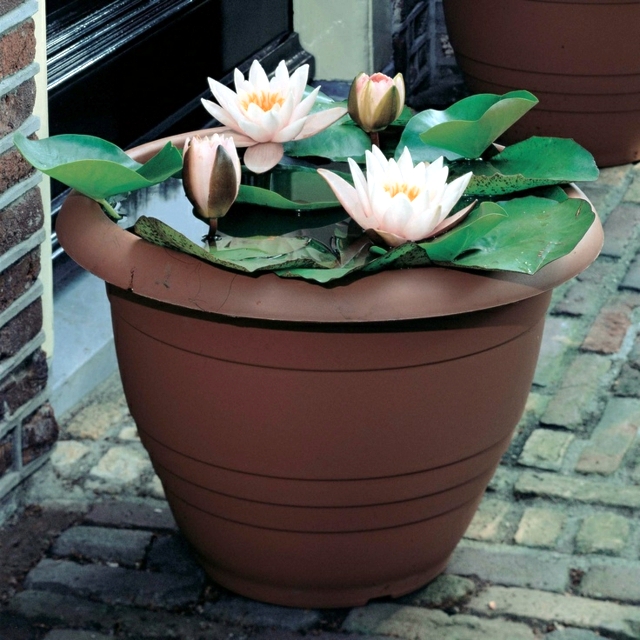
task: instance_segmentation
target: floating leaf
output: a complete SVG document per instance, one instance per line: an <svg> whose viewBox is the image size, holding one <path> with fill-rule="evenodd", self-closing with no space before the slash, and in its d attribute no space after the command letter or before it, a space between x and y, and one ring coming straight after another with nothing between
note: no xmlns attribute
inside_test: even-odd
<svg viewBox="0 0 640 640"><path fill-rule="evenodd" d="M442 263L454 266L480 269L510 271L533 274L547 264L571 252L592 224L595 215L588 201L576 198L568 198L561 202L530 196L498 203L484 203L494 209L497 205L506 214L492 229L463 246L457 256L437 256L444 259ZM437 261L434 253L427 247L427 252Z"/></svg>
<svg viewBox="0 0 640 640"><path fill-rule="evenodd" d="M305 210L324 209L340 206L339 202L325 180L318 174L315 168L292 165L278 165L265 177L270 183L269 188L258 186L242 184L236 202L264 207L301 211ZM260 180L266 176L259 176Z"/></svg>
<svg viewBox="0 0 640 640"><path fill-rule="evenodd" d="M117 146L97 137L74 134L55 136L41 140L30 140L20 133L14 135L14 143L26 159L36 168L53 178L95 200L102 201L111 196L147 187L162 182L180 170L182 166L182 154L172 143L167 143L159 153L143 165L133 160Z"/></svg>
<svg viewBox="0 0 640 640"><path fill-rule="evenodd" d="M222 238L220 245L207 249L197 244L179 232L157 219L144 216L137 220L133 230L140 237L157 245L177 250L204 260L215 265L247 272L303 267L328 267L336 264L336 259L323 245L308 237L253 237L249 239Z"/></svg>
<svg viewBox="0 0 640 640"><path fill-rule="evenodd" d="M565 184L570 182L595 180L599 173L593 156L586 150L574 141L569 139L545 137L534 137L507 147L500 153L485 161L477 160L451 163L452 177L472 171L473 175L465 194L495 196L547 185Z"/></svg>
<svg viewBox="0 0 640 640"><path fill-rule="evenodd" d="M456 103L444 111L426 110L414 116L407 125L402 135L396 151L396 160L401 155L405 146L409 147L414 162L427 160L432 161L441 155L450 160L462 158L479 158L486 149L503 133L538 102L537 98L527 91L512 91L502 96L491 94L479 94L470 96Z"/></svg>

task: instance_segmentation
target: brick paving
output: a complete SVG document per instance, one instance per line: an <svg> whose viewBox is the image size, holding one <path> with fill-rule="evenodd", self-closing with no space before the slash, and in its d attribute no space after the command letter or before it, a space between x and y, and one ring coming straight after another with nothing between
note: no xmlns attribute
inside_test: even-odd
<svg viewBox="0 0 640 640"><path fill-rule="evenodd" d="M75 513L0 608L0 638L11 640L79 640L111 638L150 638L291 640L307 636L325 640L401 638L408 640L534 640L640 639L640 331L640 166L628 165L603 170L598 182L583 187L598 209L605 226L606 242L602 255L587 272L554 292L535 378L525 413L475 518L443 575L419 591L394 601L378 601L350 610L304 610L266 605L234 595L212 583L195 563L169 512L159 482L140 443L116 376L95 392L82 407L61 421L61 437L48 462L26 485L26 502L46 509Z"/></svg>

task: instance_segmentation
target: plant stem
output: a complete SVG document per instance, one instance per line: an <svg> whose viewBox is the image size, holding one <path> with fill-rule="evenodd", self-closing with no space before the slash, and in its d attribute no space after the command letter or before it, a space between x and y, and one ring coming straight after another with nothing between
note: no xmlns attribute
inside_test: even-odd
<svg viewBox="0 0 640 640"><path fill-rule="evenodd" d="M370 132L369 134L372 144L377 146L380 147L380 139L379 132Z"/></svg>
<svg viewBox="0 0 640 640"><path fill-rule="evenodd" d="M117 221L123 218L105 199L97 200L97 201L103 208L108 216L113 220Z"/></svg>

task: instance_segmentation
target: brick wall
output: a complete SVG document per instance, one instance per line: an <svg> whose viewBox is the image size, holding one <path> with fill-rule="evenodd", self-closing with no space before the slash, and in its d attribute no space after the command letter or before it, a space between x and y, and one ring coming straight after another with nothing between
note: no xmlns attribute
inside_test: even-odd
<svg viewBox="0 0 640 640"><path fill-rule="evenodd" d="M13 133L18 130L31 137L39 129L39 121L33 114L35 98L35 76L39 67L34 61L35 54L34 15L39 8L36 0L0 0L0 522L16 501L16 487L44 462L57 437L58 429L53 412L47 401L47 361L42 346L44 341L42 303L43 287L39 279L41 254L40 245L46 238L42 201L38 185L42 177L24 161L13 145Z"/></svg>

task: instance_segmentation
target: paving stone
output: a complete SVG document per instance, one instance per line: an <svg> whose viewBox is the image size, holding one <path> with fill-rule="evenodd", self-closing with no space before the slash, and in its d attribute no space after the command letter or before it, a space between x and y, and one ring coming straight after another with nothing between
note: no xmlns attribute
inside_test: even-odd
<svg viewBox="0 0 640 640"><path fill-rule="evenodd" d="M203 572L186 540L180 535L166 535L160 536L154 540L147 556L147 568L153 571L158 571L186 575Z"/></svg>
<svg viewBox="0 0 640 640"><path fill-rule="evenodd" d="M596 315L602 306L601 291L601 284L597 282L574 280L569 287L561 300L556 303L553 308L553 313L578 317Z"/></svg>
<svg viewBox="0 0 640 640"><path fill-rule="evenodd" d="M640 221L640 206L630 202L622 202L615 208L607 218L604 228L604 243L601 254L615 258L619 258L623 256L626 248L633 237L631 230L635 229ZM629 190L626 195L631 195Z"/></svg>
<svg viewBox="0 0 640 640"><path fill-rule="evenodd" d="M12 616L29 620L35 626L42 624L79 629L83 627L113 635L117 630L117 637L136 639L146 638L162 640L174 639L179 640L229 640L231 633L239 640L243 637L241 629L204 620L201 616L191 617L159 610L151 611L128 606L112 605L96 602L68 595L64 595L43 591L26 590L19 593L9 602L7 609Z"/></svg>
<svg viewBox="0 0 640 640"><path fill-rule="evenodd" d="M614 300L608 301L598 315L581 346L582 350L603 354L616 354L620 349L631 323L631 316L633 309L628 305Z"/></svg>
<svg viewBox="0 0 640 640"><path fill-rule="evenodd" d="M503 620L490 620L462 614L450 616L441 611L383 603L378 603L351 610L342 627L347 631L368 635L377 634L412 640L432 640L436 638L445 638L449 640L477 640L481 638L491 638L491 640L533 640L535 636L530 628L524 624Z"/></svg>
<svg viewBox="0 0 640 640"><path fill-rule="evenodd" d="M629 521L625 517L611 513L597 513L585 517L576 536L576 548L579 553L602 553L619 554L629 541L630 529Z"/></svg>
<svg viewBox="0 0 640 640"><path fill-rule="evenodd" d="M573 430L583 426L584 422L595 410L600 384L610 369L611 361L601 356L593 354L578 354L565 373L559 388L549 403L541 419L542 424L558 426Z"/></svg>
<svg viewBox="0 0 640 640"><path fill-rule="evenodd" d="M629 363L624 363L614 385L614 391L617 396L628 397L640 397L640 370L627 364Z"/></svg>
<svg viewBox="0 0 640 640"><path fill-rule="evenodd" d="M103 439L110 434L114 435L122 428L121 423L128 417L128 410L119 399L91 403L78 412L63 428L64 433L71 438L95 440Z"/></svg>
<svg viewBox="0 0 640 640"><path fill-rule="evenodd" d="M476 586L472 580L459 576L445 574L439 576L425 587L419 590L398 599L397 603L402 604L438 608L448 608L464 602L470 596L475 592Z"/></svg>
<svg viewBox="0 0 640 640"><path fill-rule="evenodd" d="M564 628L566 629L557 630L544 636L544 640L602 640L602 636L588 630L573 628Z"/></svg>
<svg viewBox="0 0 640 640"><path fill-rule="evenodd" d="M567 588L569 576L570 557L562 554L507 545L492 545L462 541L455 550L445 573L466 576L476 576L480 579L503 585L529 587L561 592Z"/></svg>
<svg viewBox="0 0 640 640"><path fill-rule="evenodd" d="M467 538L476 540L493 541L498 540L504 537L505 522L508 516L510 508L510 504L504 501L489 498L482 501L480 505L464 535Z"/></svg>
<svg viewBox="0 0 640 640"><path fill-rule="evenodd" d="M619 468L625 454L634 442L640 423L640 400L614 397L610 399L605 408L602 418L593 433L590 443L582 452L576 466L576 470L583 473L592 473L611 474Z"/></svg>
<svg viewBox="0 0 640 640"><path fill-rule="evenodd" d="M129 527L164 531L177 531L177 525L166 502L157 500L146 499L134 501L116 500L110 500L98 503L90 511L85 518L85 523L96 525L119 527Z"/></svg>
<svg viewBox="0 0 640 640"><path fill-rule="evenodd" d="M564 368L563 357L570 349L578 346L582 340L580 336L580 326L577 321L569 318L554 316L546 317L540 352L534 376L534 384L545 387L556 383L560 377Z"/></svg>
<svg viewBox="0 0 640 640"><path fill-rule="evenodd" d="M121 604L152 607L169 608L197 604L203 585L202 577L148 572L92 564L80 565L66 560L53 560L45 558L33 569L29 572L25 582L26 587L30 589L44 590L62 594L95 599L110 604Z"/></svg>
<svg viewBox="0 0 640 640"><path fill-rule="evenodd" d="M589 479L570 477L552 473L542 472L524 472L517 481L514 488L516 495L525 496L531 495L549 498L559 498L595 504L635 508L640 508L640 487L621 485Z"/></svg>
<svg viewBox="0 0 640 640"><path fill-rule="evenodd" d="M123 428L122 428L118 435L118 439L122 441L129 442L133 441L137 442L141 440L140 439L136 426L128 426Z"/></svg>
<svg viewBox="0 0 640 640"><path fill-rule="evenodd" d="M103 634L91 631L87 631L68 629L57 629L51 631L45 636L43 640L113 640L113 636Z"/></svg>
<svg viewBox="0 0 640 640"><path fill-rule="evenodd" d="M537 429L528 437L518 461L522 465L552 470L558 470L561 466L566 452L569 446L574 439L573 435L568 433L549 429Z"/></svg>
<svg viewBox="0 0 640 640"><path fill-rule="evenodd" d="M91 469L89 474L91 478L95 478L113 487L120 488L125 485L129 485L138 482L143 474L151 470L151 464L147 455L125 446L115 446L108 450L106 454L99 460L98 464Z"/></svg>
<svg viewBox="0 0 640 640"><path fill-rule="evenodd" d="M640 603L640 562L627 561L623 564L611 564L593 565L587 571L580 584L580 594L597 598L607 598L629 602Z"/></svg>
<svg viewBox="0 0 640 640"><path fill-rule="evenodd" d="M624 196L624 200L629 202L640 203L640 177L635 173L633 181L630 185Z"/></svg>
<svg viewBox="0 0 640 640"><path fill-rule="evenodd" d="M83 464L87 459L88 454L92 451L88 446L80 442L73 440L57 441L50 457L51 463L55 471L60 477L69 478L78 477L84 471Z"/></svg>
<svg viewBox="0 0 640 640"><path fill-rule="evenodd" d="M637 255L636 257L630 264L620 284L620 289L630 289L636 291L640 291L640 261Z"/></svg>
<svg viewBox="0 0 640 640"><path fill-rule="evenodd" d="M204 616L215 621L250 627L275 627L295 631L301 631L306 630L318 623L321 616L320 612L316 610L291 608L262 603L237 596L224 596L214 603L205 603L203 610Z"/></svg>
<svg viewBox="0 0 640 640"><path fill-rule="evenodd" d="M512 616L597 630L612 634L618 634L617 637L633 640L640 638L640 608L621 604L567 595L561 595L535 590L493 586L471 599L468 606L471 611L490 616Z"/></svg>
<svg viewBox="0 0 640 640"><path fill-rule="evenodd" d="M53 545L52 554L57 557L79 557L96 561L114 563L120 565L134 567L140 565L144 559L146 551L152 541L153 533L146 531L119 529L100 527L76 526L62 533Z"/></svg>
<svg viewBox="0 0 640 640"><path fill-rule="evenodd" d="M525 546L545 548L554 548L562 532L566 519L565 514L557 510L532 507L525 510L514 538L517 543Z"/></svg>

